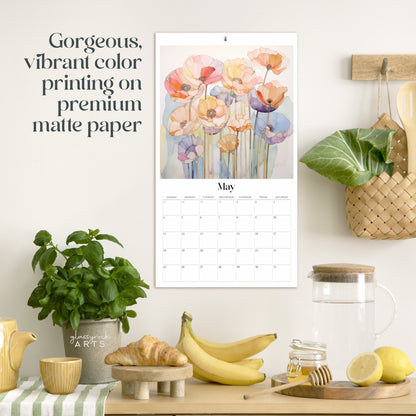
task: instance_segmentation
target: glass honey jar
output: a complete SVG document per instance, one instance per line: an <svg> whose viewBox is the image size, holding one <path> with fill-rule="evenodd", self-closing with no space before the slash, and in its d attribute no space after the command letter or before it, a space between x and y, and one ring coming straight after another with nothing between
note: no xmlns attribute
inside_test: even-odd
<svg viewBox="0 0 416 416"><path fill-rule="evenodd" d="M326 353L327 351L326 344L296 339L293 339L290 345L291 349L289 353L289 362L287 368L287 376L288 382L292 382L300 380L304 380L308 378L310 373L319 368L327 365L327 357ZM312 385L309 383L305 383L305 385Z"/></svg>

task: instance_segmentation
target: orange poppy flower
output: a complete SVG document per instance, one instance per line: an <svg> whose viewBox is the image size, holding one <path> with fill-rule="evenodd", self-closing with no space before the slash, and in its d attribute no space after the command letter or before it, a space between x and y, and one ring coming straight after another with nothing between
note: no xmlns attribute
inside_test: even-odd
<svg viewBox="0 0 416 416"><path fill-rule="evenodd" d="M258 87L257 91L257 95L260 101L267 106L273 108L277 108L283 101L285 97L285 94L288 90L288 88L281 85L278 81L274 80Z"/></svg>
<svg viewBox="0 0 416 416"><path fill-rule="evenodd" d="M238 114L235 116L231 117L227 125L229 127L234 131L243 132L252 128L252 123L250 119L247 115L243 114Z"/></svg>
<svg viewBox="0 0 416 416"><path fill-rule="evenodd" d="M234 151L238 146L239 142L238 138L236 134L227 134L222 137L222 138L218 140L217 145L221 152L225 153L229 153Z"/></svg>
<svg viewBox="0 0 416 416"><path fill-rule="evenodd" d="M199 128L200 122L197 117L195 109L191 109L191 117L189 120L189 108L185 106L182 106L173 111L170 116L168 128L170 135L175 136L184 136L189 135Z"/></svg>
<svg viewBox="0 0 416 416"><path fill-rule="evenodd" d="M265 67L270 70L277 75L284 71L287 67L287 64L285 56L277 52L267 48L259 48L247 53L248 57L255 63L259 66Z"/></svg>
<svg viewBox="0 0 416 416"><path fill-rule="evenodd" d="M263 80L255 75L255 71L249 66L248 60L244 59L237 58L232 60L226 60L224 63L224 71L222 75L222 82L225 88L232 89L236 95L245 95L258 84Z"/></svg>
<svg viewBox="0 0 416 416"><path fill-rule="evenodd" d="M210 96L205 99L200 99L198 107L198 115L203 125L208 128L217 129L224 127L228 119L228 108L223 100Z"/></svg>

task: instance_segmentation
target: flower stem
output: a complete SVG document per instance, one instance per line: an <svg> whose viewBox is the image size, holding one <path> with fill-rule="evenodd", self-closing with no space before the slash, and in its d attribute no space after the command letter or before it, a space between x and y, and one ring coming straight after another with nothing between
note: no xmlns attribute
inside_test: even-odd
<svg viewBox="0 0 416 416"><path fill-rule="evenodd" d="M204 179L206 179L206 174L207 154L207 150L206 145L207 147L206 138L206 134L204 130L204 158L203 175Z"/></svg>
<svg viewBox="0 0 416 416"><path fill-rule="evenodd" d="M255 156L256 146L256 130L257 122L259 114L259 111L257 111L254 124L254 130L253 128L254 133L253 134L254 138L253 143L253 153ZM258 159L255 164L253 161L252 168L253 168L252 175L250 176L254 177L256 173L255 170L258 169ZM260 137L259 135L258 146L260 143Z"/></svg>
<svg viewBox="0 0 416 416"><path fill-rule="evenodd" d="M268 68L267 68L263 81L263 86L265 84L268 73L270 69Z"/></svg>
<svg viewBox="0 0 416 416"><path fill-rule="evenodd" d="M268 165L269 149L270 145L268 143L267 145L267 149L266 164L266 180L268 177Z"/></svg>
<svg viewBox="0 0 416 416"><path fill-rule="evenodd" d="M244 143L245 159L245 178L247 178L247 136L245 132L244 135Z"/></svg>
<svg viewBox="0 0 416 416"><path fill-rule="evenodd" d="M267 170L266 163L266 146L267 142L266 131L269 121L270 112L269 110L267 114L267 118L266 125L264 131L264 155L263 159L264 167L264 178L267 178L267 173L266 168Z"/></svg>
<svg viewBox="0 0 416 416"><path fill-rule="evenodd" d="M210 178L210 135L208 132L207 137L207 162L208 178Z"/></svg>

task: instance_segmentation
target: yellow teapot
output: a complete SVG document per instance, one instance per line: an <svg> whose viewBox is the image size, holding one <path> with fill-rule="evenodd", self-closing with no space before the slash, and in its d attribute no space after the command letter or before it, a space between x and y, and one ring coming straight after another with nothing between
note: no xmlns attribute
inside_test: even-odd
<svg viewBox="0 0 416 416"><path fill-rule="evenodd" d="M0 392L2 392L14 389L17 385L18 373L23 357L24 350L28 344L37 340L36 335L30 332L17 331L17 323L15 319L1 318L0 316Z"/></svg>

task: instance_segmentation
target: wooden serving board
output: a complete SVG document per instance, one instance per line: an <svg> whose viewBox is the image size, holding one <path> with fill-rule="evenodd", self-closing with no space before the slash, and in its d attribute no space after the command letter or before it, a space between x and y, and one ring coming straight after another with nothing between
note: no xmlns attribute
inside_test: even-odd
<svg viewBox="0 0 416 416"><path fill-rule="evenodd" d="M406 378L403 382L395 384L390 384L379 382L367 387L361 387L347 381L332 381L325 386L321 387L306 385L297 386L283 390L279 393L291 396L325 399L356 400L390 398L403 396L409 394L411 383ZM271 382L272 386L284 384L288 382L286 374L279 374L271 378Z"/></svg>
<svg viewBox="0 0 416 416"><path fill-rule="evenodd" d="M112 367L112 378L122 381L122 394L127 395L133 395L135 399L142 400L149 398L149 382L157 382L157 389L158 393L169 393L173 397L183 397L185 393L185 379L192 377L193 373L193 366L188 362L185 366L126 366L116 365Z"/></svg>

